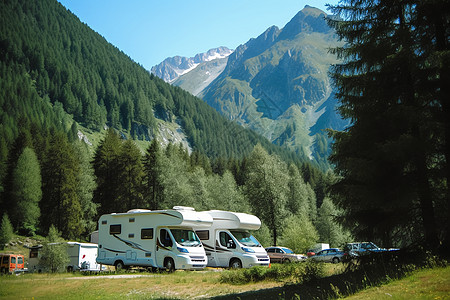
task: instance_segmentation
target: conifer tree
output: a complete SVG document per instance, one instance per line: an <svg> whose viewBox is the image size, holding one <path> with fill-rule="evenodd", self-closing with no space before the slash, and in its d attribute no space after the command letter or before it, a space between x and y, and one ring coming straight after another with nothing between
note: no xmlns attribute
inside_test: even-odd
<svg viewBox="0 0 450 300"><path fill-rule="evenodd" d="M0 226L0 249L4 249L5 244L9 243L13 236L14 232L13 227L8 216L5 212L2 217L2 220Z"/></svg>
<svg viewBox="0 0 450 300"><path fill-rule="evenodd" d="M429 96L431 91L424 91L421 86L426 86L429 78L421 75L423 71L425 48L416 40L422 29L416 21L417 12L423 1L362 1L346 0L330 8L339 18L329 19L329 24L335 28L339 37L348 43L331 51L344 61L333 67L331 74L337 88L341 114L353 122L346 131L334 133L335 142L331 158L341 178L333 187L338 205L345 210L344 221L350 228L356 228L359 236L371 239L392 240L393 232L402 232L404 236L399 242L411 239L426 242L429 247L436 248L438 244L437 223L434 209L437 190L436 168L443 162L438 146L440 131L435 112L441 110ZM415 236L410 236L408 232L411 227L415 228Z"/></svg>
<svg viewBox="0 0 450 300"><path fill-rule="evenodd" d="M104 139L102 140L95 153L93 163L97 186L94 193L94 202L98 203L99 207L98 211L99 215L107 213L117 212L116 202L118 194L118 189L120 182L118 168L118 161L120 153L121 142L119 137L111 127L107 132Z"/></svg>
<svg viewBox="0 0 450 300"><path fill-rule="evenodd" d="M12 193L14 206L12 218L18 231L32 236L36 231L40 215L39 203L42 197L41 174L39 162L33 149L26 147L18 159L16 167L13 172Z"/></svg>
<svg viewBox="0 0 450 300"><path fill-rule="evenodd" d="M145 155L143 164L144 168L144 178L145 184L144 195L144 199L148 208L154 210L159 209L163 199L164 192L163 187L162 176L164 167L163 162L163 154L158 141L155 137L150 144Z"/></svg>

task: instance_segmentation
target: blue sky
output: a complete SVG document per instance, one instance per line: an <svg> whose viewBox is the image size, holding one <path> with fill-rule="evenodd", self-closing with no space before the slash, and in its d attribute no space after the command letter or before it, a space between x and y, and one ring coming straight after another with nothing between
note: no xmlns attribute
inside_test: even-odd
<svg viewBox="0 0 450 300"><path fill-rule="evenodd" d="M148 70L165 59L176 55L190 57L216 47L225 46L233 49L264 32L268 27L275 25L281 28L299 11L307 5L313 6L326 11L325 3L336 4L339 0L232 0L216 1L194 0L58 0L62 4L79 18L83 22Z"/></svg>

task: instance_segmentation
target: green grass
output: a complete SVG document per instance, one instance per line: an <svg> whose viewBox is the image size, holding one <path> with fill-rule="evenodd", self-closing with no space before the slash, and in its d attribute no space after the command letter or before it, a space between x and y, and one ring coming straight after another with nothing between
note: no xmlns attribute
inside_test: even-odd
<svg viewBox="0 0 450 300"><path fill-rule="evenodd" d="M416 271L411 275L399 280L395 280L381 286L369 288L345 299L351 300L382 299L396 299L400 300L419 299L450 299L450 267L441 268L425 269Z"/></svg>

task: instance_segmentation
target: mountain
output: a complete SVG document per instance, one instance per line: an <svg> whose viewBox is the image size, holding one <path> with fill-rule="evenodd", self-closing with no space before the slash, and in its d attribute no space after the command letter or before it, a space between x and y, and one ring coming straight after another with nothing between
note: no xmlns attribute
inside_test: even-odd
<svg viewBox="0 0 450 300"><path fill-rule="evenodd" d="M159 64L151 68L151 73L157 76L167 82L172 82L182 75L187 73L194 69L202 63L213 61L218 59L222 59L222 65L223 63L223 59L229 56L233 51L225 47L219 47L217 48L211 49L204 53L198 54L191 58L177 56L168 58Z"/></svg>
<svg viewBox="0 0 450 300"><path fill-rule="evenodd" d="M341 130L349 123L339 117L335 109L337 101L327 74L330 65L338 62L334 55L328 54L328 49L340 45L333 30L329 28L325 20L326 13L308 5L298 13L281 29L275 26L269 28L259 36L238 47L228 58L226 66L220 74L207 85L202 76L207 72L211 72L207 67L203 69L198 67L186 73L173 83L197 95L227 118L264 136L275 144L287 146L291 149L316 161L325 168L329 167L327 160L330 150L328 138L325 129L329 128Z"/></svg>
<svg viewBox="0 0 450 300"><path fill-rule="evenodd" d="M4 172L4 167L9 152L14 151L13 144L22 140L22 136L44 132L61 131L76 139L78 129L82 133L98 133L110 126L120 132L123 138L140 140L144 143L156 137L160 140L175 141L175 136L179 136L193 150L205 154L210 158L227 157L240 158L250 153L258 142L270 152L292 160L301 160L301 157L272 144L265 138L228 120L204 102L178 87L169 84L150 73L91 29L56 0L7 0L0 3L0 178ZM194 64L223 56L231 50L220 48L197 56L192 60Z"/></svg>

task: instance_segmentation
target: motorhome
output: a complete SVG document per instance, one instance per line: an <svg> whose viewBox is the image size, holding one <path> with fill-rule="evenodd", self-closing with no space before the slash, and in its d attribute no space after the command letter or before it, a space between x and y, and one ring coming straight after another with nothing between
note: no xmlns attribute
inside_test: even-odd
<svg viewBox="0 0 450 300"><path fill-rule="evenodd" d="M22 272L25 270L24 267L24 255L18 254L12 254L0 253L0 273L4 274L5 273L11 273L9 274Z"/></svg>
<svg viewBox="0 0 450 300"><path fill-rule="evenodd" d="M64 267L68 272L77 271L100 271L100 265L96 261L97 254L98 248L97 244L91 243L69 242L65 242L67 254L69 259L68 263ZM37 245L30 248L28 268L30 272L45 272L49 270L45 266L41 262L43 245ZM52 243L48 246L56 245L61 243Z"/></svg>
<svg viewBox="0 0 450 300"><path fill-rule="evenodd" d="M198 212L189 207L177 206L169 210L154 210L136 209L123 213L114 213L103 215L99 218L98 231L98 252L97 263L116 266L116 270L133 266L164 269L171 271L178 269L202 269L206 267L207 259L204 249L200 240L193 230L194 226L200 225L207 228L212 225L212 218L208 213Z"/></svg>
<svg viewBox="0 0 450 300"><path fill-rule="evenodd" d="M208 258L208 267L247 268L255 266L269 266L270 260L266 251L248 230L256 230L260 228L261 222L259 218L250 214L216 210L211 210L204 212L211 216L213 220L212 224L209 228L201 227L201 223L195 226L196 232L203 244Z"/></svg>

